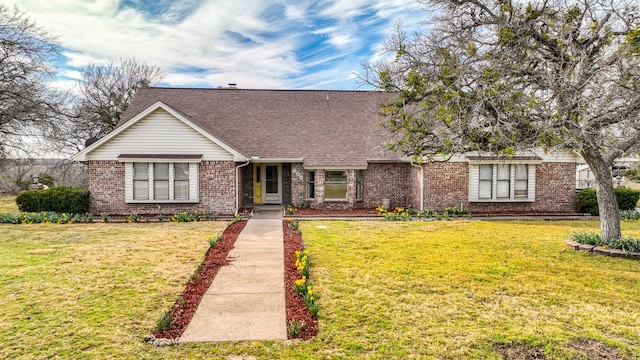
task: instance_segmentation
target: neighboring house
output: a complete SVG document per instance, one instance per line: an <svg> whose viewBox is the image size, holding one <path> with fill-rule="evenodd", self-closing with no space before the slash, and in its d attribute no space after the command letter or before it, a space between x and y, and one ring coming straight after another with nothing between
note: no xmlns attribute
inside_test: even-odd
<svg viewBox="0 0 640 360"><path fill-rule="evenodd" d="M629 155L631 156L621 157L615 160L611 168L612 181L614 182L614 186L619 186L623 184L622 176L626 170L640 167L640 155ZM584 160L580 159L576 171L576 188L579 189L595 187L595 178L589 166L583 162Z"/></svg>
<svg viewBox="0 0 640 360"><path fill-rule="evenodd" d="M579 164L576 169L576 189L592 188L595 187L595 178L589 166L585 164Z"/></svg>
<svg viewBox="0 0 640 360"><path fill-rule="evenodd" d="M437 209L456 206L478 213L570 213L574 211L576 157L571 154L521 154L509 159L478 155L456 156L448 161L416 165L407 158L386 150L384 133L379 125L380 104L393 95L387 93L362 91L269 90L146 88L139 90L116 129L74 156L74 160L87 163L93 212L116 214L130 213L149 214L196 210L211 213L234 213L239 208L262 204L298 204L309 202L314 208L375 208L388 198L392 206Z"/></svg>

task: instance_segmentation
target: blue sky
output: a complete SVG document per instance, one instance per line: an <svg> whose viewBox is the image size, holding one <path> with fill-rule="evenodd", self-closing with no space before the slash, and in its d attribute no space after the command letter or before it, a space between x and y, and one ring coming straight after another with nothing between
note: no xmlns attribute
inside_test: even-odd
<svg viewBox="0 0 640 360"><path fill-rule="evenodd" d="M78 67L134 57L148 64L158 66L166 70L168 74L161 86L192 87L215 87L235 83L242 88L298 89L354 89L358 86L353 75L362 71L361 64L365 61L375 61L379 55L380 46L391 30L394 20L401 20L408 31L416 30L426 15L416 0L323 0L319 1L287 0L58 0L10 0L7 5L15 5L40 27L57 37L62 47L62 55L57 63L60 76L56 79L60 86L68 87L73 85L79 77Z"/></svg>

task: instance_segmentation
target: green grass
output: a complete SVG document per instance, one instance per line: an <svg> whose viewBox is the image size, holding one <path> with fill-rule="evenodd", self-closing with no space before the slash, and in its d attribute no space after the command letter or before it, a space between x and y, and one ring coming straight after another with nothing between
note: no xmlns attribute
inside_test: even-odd
<svg viewBox="0 0 640 360"><path fill-rule="evenodd" d="M0 196L0 213L6 212L10 212L13 213L19 212L17 205L15 201L16 197L14 196Z"/></svg>
<svg viewBox="0 0 640 360"><path fill-rule="evenodd" d="M453 222L409 223L324 222L326 229L318 228L319 223L303 223L302 232L312 257L312 277L317 290L321 295L321 337L331 341L331 352L338 352L348 357L358 357L374 354L378 357L477 358L497 358L492 345L498 343L517 343L540 347L552 358L570 358L576 354L567 349L567 342L576 339L594 339L640 357L640 263L630 260L593 256L567 249L562 241L570 231L597 230L597 222L503 222L457 221ZM640 236L640 224L624 223L625 235Z"/></svg>
<svg viewBox="0 0 640 360"><path fill-rule="evenodd" d="M516 343L540 347L549 357L581 359L576 351L568 348L567 343L575 339L593 339L616 348L631 359L640 355L640 262L595 256L566 249L564 242L570 232L597 231L598 222L500 222L478 221L429 222L300 222L306 246L310 250L314 288L320 296L320 336L309 341L289 343L272 341L196 344L157 348L144 344L141 338L154 328L156 319L171 305L202 258L210 235L220 233L224 224L215 222L189 223L61 225L0 225L0 302L0 358L134 358L139 359L228 358L259 359L282 358L366 358L499 359L492 347L497 343ZM624 222L624 236L640 236L640 222Z"/></svg>

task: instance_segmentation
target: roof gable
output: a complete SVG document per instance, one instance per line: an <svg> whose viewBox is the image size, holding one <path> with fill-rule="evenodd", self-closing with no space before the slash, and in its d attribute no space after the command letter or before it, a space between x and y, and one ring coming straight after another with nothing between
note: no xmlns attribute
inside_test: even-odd
<svg viewBox="0 0 640 360"><path fill-rule="evenodd" d="M384 137L378 123L379 106L390 94L368 91L283 90L205 89L143 88L138 91L119 126L125 126L150 104L159 101L178 112L204 131L236 150L247 158L258 158L269 161L299 161L303 159L306 167L322 167L343 168L366 167L368 160L399 160L399 156L386 150Z"/></svg>
<svg viewBox="0 0 640 360"><path fill-rule="evenodd" d="M236 150L202 129L188 119L182 114L161 102L155 102L109 134L83 150L74 156L73 160L79 161L96 160L115 160L120 153L155 154L180 154L197 152L204 155L205 160L223 160L244 161L245 157Z"/></svg>

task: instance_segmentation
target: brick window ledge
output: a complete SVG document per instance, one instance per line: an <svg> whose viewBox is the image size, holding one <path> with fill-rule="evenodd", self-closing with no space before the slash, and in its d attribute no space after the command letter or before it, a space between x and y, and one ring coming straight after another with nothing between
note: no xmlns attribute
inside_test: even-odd
<svg viewBox="0 0 640 360"><path fill-rule="evenodd" d="M132 204L196 204L200 202L197 200L134 200L132 201L128 201L125 203Z"/></svg>
<svg viewBox="0 0 640 360"><path fill-rule="evenodd" d="M531 203L536 201L533 199L526 199L522 198L524 199L470 199L469 202L474 203Z"/></svg>

